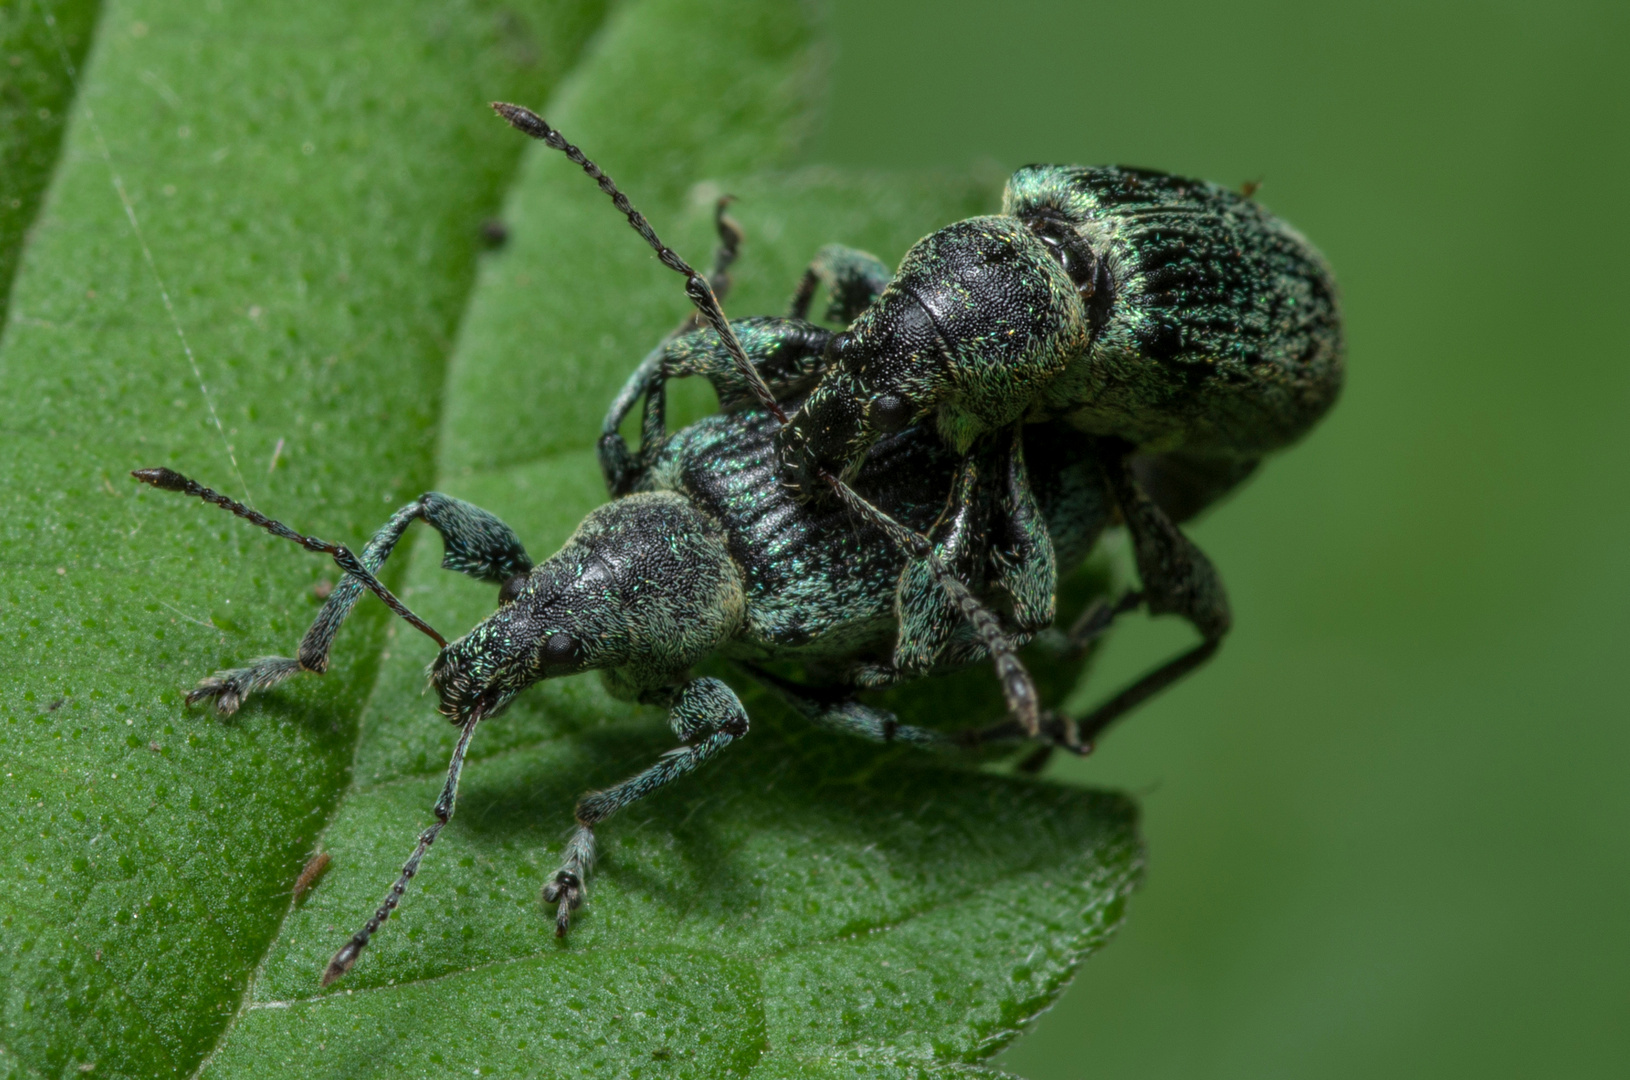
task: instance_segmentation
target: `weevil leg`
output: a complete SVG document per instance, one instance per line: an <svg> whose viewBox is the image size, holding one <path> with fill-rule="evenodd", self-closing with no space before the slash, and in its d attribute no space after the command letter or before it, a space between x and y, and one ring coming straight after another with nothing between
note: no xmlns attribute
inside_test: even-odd
<svg viewBox="0 0 1630 1080"><path fill-rule="evenodd" d="M805 719L816 725L873 742L908 744L930 749L951 749L958 745L952 738L931 729L900 723L893 712L859 703L846 688L831 693L791 681L751 664L741 664L754 678L773 690Z"/></svg>
<svg viewBox="0 0 1630 1080"><path fill-rule="evenodd" d="M610 788L582 796L576 807L577 826L567 845L563 860L553 879L543 888L543 901L557 905L556 937L567 934L572 912L582 905L595 855L595 828L616 812L696 769L749 731L748 714L737 696L726 684L716 678L704 677L692 680L665 698L671 704L669 724L684 744L665 753L649 768Z"/></svg>
<svg viewBox="0 0 1630 1080"><path fill-rule="evenodd" d="M503 582L528 573L532 564L521 543L510 528L492 514L463 501L431 491L396 511L365 545L359 560L370 573L377 573L413 520L423 519L438 531L444 542L443 567L485 580ZM364 592L364 585L355 577L347 574L334 588L301 641L296 658L261 657L245 667L218 671L204 678L186 697L188 705L213 700L218 714L232 715L249 695L270 688L303 671L322 675L329 666L329 652L340 627Z"/></svg>
<svg viewBox="0 0 1630 1080"><path fill-rule="evenodd" d="M801 278L789 306L790 318L806 320L817 287L824 285L830 298L825 318L847 326L875 301L893 277L893 272L880 259L866 252L833 243L820 248Z"/></svg>
<svg viewBox="0 0 1630 1080"><path fill-rule="evenodd" d="M1100 598L1084 609L1064 638L1063 655L1073 658L1084 656L1090 647L1105 634L1116 619L1142 605L1144 598L1140 591L1130 590L1117 599Z"/></svg>
<svg viewBox="0 0 1630 1080"><path fill-rule="evenodd" d="M755 403L754 392L740 374L732 355L712 329L694 329L668 338L644 358L614 400L604 420L598 446L600 464L610 493L616 497L630 491L665 443L665 384L671 379L701 375L711 383L725 412ZM809 389L824 370L826 344L833 334L823 328L798 320L768 317L733 320L730 325L760 377L776 396L791 396ZM631 452L620 432L621 424L643 398L644 404L640 449Z"/></svg>
<svg viewBox="0 0 1630 1080"><path fill-rule="evenodd" d="M1181 531L1137 482L1125 443L1103 441L1099 456L1107 484L1127 523L1143 587L1112 602L1101 601L1087 608L1067 637L1068 648L1082 656L1117 616L1144 605L1153 615L1178 614L1200 631L1203 641L1160 665L1075 721L1072 739L1053 743L1080 754L1089 753L1095 740L1116 720L1204 664L1215 654L1232 621L1224 588L1211 562ZM1020 764L1021 771L1036 772L1047 763L1052 746L1041 748ZM980 732L980 737L1003 738L1008 724L997 724Z"/></svg>
<svg viewBox="0 0 1630 1080"><path fill-rule="evenodd" d="M1151 615L1176 614L1190 622L1207 642L1217 642L1230 630L1231 616L1225 589L1211 561L1182 532L1161 507L1143 490L1134 473L1127 445L1117 440L1100 440L1100 463L1111 493L1120 508L1132 540L1135 559L1142 584L1143 601Z"/></svg>
<svg viewBox="0 0 1630 1080"><path fill-rule="evenodd" d="M1260 459L1208 456L1175 451L1134 455L1129 465L1138 484L1175 523L1181 525L1226 496L1252 475L1260 464Z"/></svg>
<svg viewBox="0 0 1630 1080"><path fill-rule="evenodd" d="M989 446L981 446L963 458L943 512L926 535L941 563L970 588L981 588L988 546L988 529L992 508L987 479L996 463ZM895 606L899 625L892 662L894 670L906 676L928 672L938 661L963 621L957 607L923 557L909 560L897 581Z"/></svg>

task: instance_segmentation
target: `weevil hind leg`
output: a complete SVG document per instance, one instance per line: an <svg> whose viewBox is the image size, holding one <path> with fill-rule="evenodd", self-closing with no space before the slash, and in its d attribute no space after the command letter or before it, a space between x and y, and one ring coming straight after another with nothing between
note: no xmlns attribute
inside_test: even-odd
<svg viewBox="0 0 1630 1080"><path fill-rule="evenodd" d="M1222 580L1208 557L1189 539L1139 483L1134 472L1129 447L1123 441L1100 440L1099 461L1110 490L1121 511L1131 537L1145 605L1151 615L1175 614L1189 621L1207 642L1219 641L1231 627L1231 612Z"/></svg>
<svg viewBox="0 0 1630 1080"><path fill-rule="evenodd" d="M556 905L556 937L566 936L572 915L584 902L595 852L595 829L616 812L697 769L749 731L748 714L733 690L717 678L703 677L692 680L674 692L649 696L650 703L664 702L670 704L669 724L684 744L662 754L652 766L612 787L585 795L577 802L576 814L577 826L569 841L560 867L543 891L543 901Z"/></svg>
<svg viewBox="0 0 1630 1080"><path fill-rule="evenodd" d="M899 743L931 749L951 749L957 745L954 739L934 730L901 723L891 711L860 703L846 687L830 693L789 680L751 664L743 663L742 667L758 681L772 690L809 722L821 727L872 742L888 744Z"/></svg>
<svg viewBox="0 0 1630 1080"><path fill-rule="evenodd" d="M1142 588L1090 606L1077 621L1067 638L1067 650L1082 656L1118 616L1143 605L1152 615L1177 614L1199 630L1203 641L1154 668L1077 720L1052 714L1068 725L1067 738L1042 747L1020 764L1021 771L1036 772L1045 766L1055 746L1083 755L1113 722L1203 665L1215 655L1232 622L1225 590L1212 563L1143 489L1134 474L1127 445L1118 441L1102 440L1098 457L1111 493L1120 508L1132 540ZM1001 737L1008 725L998 723L980 733L985 737Z"/></svg>

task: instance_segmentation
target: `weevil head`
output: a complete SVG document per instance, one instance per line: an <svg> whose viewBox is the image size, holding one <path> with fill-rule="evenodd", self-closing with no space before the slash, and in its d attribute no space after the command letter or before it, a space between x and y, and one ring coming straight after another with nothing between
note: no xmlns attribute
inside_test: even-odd
<svg viewBox="0 0 1630 1080"><path fill-rule="evenodd" d="M917 422L932 420L948 443L963 452L981 435L1024 417L1045 390L1087 346L1088 324L1080 288L1069 272L1081 262L1065 265L1057 249L1018 219L992 216L968 219L935 232L913 247L880 298L829 344L826 374L778 438L794 484L808 488L818 468L840 474L852 471L878 438Z"/></svg>
<svg viewBox="0 0 1630 1080"><path fill-rule="evenodd" d="M537 681L593 670L619 669L624 685L658 687L700 660L734 633L743 620L744 600L740 577L716 528L686 497L667 492L633 494L594 510L557 554L503 587L500 609L440 653L429 674L444 714L458 724L477 712L486 717L503 709L519 692Z"/></svg>

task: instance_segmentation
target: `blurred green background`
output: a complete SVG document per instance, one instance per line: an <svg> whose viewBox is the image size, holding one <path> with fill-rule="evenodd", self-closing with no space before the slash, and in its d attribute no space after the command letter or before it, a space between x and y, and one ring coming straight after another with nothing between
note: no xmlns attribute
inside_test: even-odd
<svg viewBox="0 0 1630 1080"><path fill-rule="evenodd" d="M1331 259L1343 288L1349 347L1348 391L1329 421L1196 529L1232 590L1237 629L1213 666L1132 718L1088 761L1054 770L1140 795L1151 866L1121 938L1085 965L1062 1002L997 1062L1027 1078L1624 1076L1630 1062L1630 939L1624 918L1630 874L1630 731L1622 698L1627 634L1626 469L1630 102L1630 6L1619 3L1365 5L1023 2L838 2L836 96L819 157L851 165L908 166L1048 161L1145 164L1231 184L1261 179L1258 198L1302 228ZM1185 639L1181 630L1134 619L1114 634L1097 685L1114 686Z"/></svg>

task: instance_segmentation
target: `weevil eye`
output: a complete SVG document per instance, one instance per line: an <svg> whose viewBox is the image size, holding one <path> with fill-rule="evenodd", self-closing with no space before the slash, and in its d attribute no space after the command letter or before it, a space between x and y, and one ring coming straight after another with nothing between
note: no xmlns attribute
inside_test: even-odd
<svg viewBox="0 0 1630 1080"><path fill-rule="evenodd" d="M575 638L564 632L556 632L549 637L543 648L544 659L551 664L564 664L576 660L579 650L579 644Z"/></svg>
<svg viewBox="0 0 1630 1080"><path fill-rule="evenodd" d="M891 434L906 426L916 412L909 401L898 395L890 393L881 395L870 403L867 415L871 425L877 431Z"/></svg>
<svg viewBox="0 0 1630 1080"><path fill-rule="evenodd" d="M829 364L835 363L851 339L851 334L847 332L841 332L829 337L823 349L825 361Z"/></svg>
<svg viewBox="0 0 1630 1080"><path fill-rule="evenodd" d="M526 574L519 574L507 579L502 583L498 597L498 603L502 606L514 602L525 588L530 576Z"/></svg>
<svg viewBox="0 0 1630 1080"><path fill-rule="evenodd" d="M1046 246L1075 284L1083 300L1090 297L1095 293L1098 274L1098 261L1096 255L1075 230L1066 223L1049 217L1038 217L1025 221L1029 228Z"/></svg>

